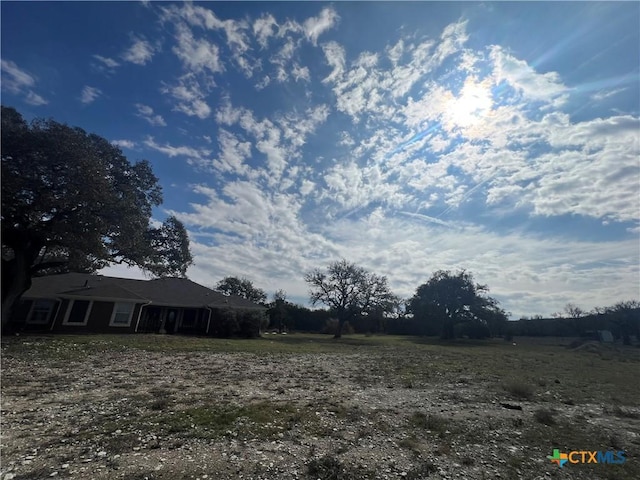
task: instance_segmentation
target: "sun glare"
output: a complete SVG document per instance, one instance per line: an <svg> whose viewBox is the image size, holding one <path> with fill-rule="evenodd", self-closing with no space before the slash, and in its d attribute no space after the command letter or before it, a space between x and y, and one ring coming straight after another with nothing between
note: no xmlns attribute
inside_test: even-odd
<svg viewBox="0 0 640 480"><path fill-rule="evenodd" d="M459 127L469 127L475 125L490 113L493 104L492 97L489 85L485 82L476 83L474 78L468 77L458 97L452 97L449 102L445 115L447 124L452 128Z"/></svg>

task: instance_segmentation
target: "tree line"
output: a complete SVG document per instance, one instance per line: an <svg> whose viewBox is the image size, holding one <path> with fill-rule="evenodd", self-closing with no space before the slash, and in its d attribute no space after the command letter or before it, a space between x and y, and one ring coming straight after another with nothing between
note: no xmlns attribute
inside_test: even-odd
<svg viewBox="0 0 640 480"><path fill-rule="evenodd" d="M511 321L496 299L488 295L489 287L475 282L472 274L464 270L455 272L440 270L419 286L411 298L403 300L390 291L386 277L369 273L365 269L343 259L332 263L325 270L317 269L307 273L304 280L310 285L310 300L313 305L323 305L325 308L313 309L288 301L285 291L279 289L268 303L265 291L255 287L247 278L225 277L215 288L223 293L239 295L262 304L267 308L268 323L264 327L277 332L295 331L333 334L336 339L346 333L415 335L422 336L438 336L443 339L465 338L480 339L491 337L542 336L596 337L598 331L607 330L616 338L630 345L632 336L640 337L640 301L621 301L610 307L598 307L587 313L573 304L567 304L563 313L554 314L552 318L534 317Z"/></svg>
<svg viewBox="0 0 640 480"><path fill-rule="evenodd" d="M438 271L425 283L418 287L414 296L407 300L403 300L391 292L387 278L370 272L354 263L344 259L331 263L324 269L316 269L307 273L304 278L310 289L310 301L312 305L324 305L324 309L313 310L287 301L285 291L278 290L270 303L266 303L266 294L245 278L226 277L217 284L216 289L224 293L242 296L266 305L270 322L269 327L280 332L292 329L311 332L332 333L336 339L344 333L391 333L413 335L438 335L445 339L452 339L461 336L480 338L505 334L508 321L507 313L500 307L498 301L488 295L488 287L475 282L472 274L464 270L455 273L443 270Z"/></svg>

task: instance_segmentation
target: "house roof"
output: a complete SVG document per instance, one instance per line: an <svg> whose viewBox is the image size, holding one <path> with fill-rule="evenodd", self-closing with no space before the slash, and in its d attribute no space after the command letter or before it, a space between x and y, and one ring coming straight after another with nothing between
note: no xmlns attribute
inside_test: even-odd
<svg viewBox="0 0 640 480"><path fill-rule="evenodd" d="M200 308L204 306L223 308L265 308L239 296L227 296L185 278L168 277L149 280L137 280L78 273L68 273L34 278L32 282L32 286L22 297L27 298L88 298L121 301L149 302L156 305Z"/></svg>

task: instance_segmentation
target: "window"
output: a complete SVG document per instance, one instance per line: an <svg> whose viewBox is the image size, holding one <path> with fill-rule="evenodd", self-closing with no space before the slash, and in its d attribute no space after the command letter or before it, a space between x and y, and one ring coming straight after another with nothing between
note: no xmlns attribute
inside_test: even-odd
<svg viewBox="0 0 640 480"><path fill-rule="evenodd" d="M48 324L53 308L56 302L52 300L35 300L32 305L27 318L26 323L31 324L45 325Z"/></svg>
<svg viewBox="0 0 640 480"><path fill-rule="evenodd" d="M123 303L119 302L114 304L113 311L109 326L116 326L129 327L131 323L131 320L134 308L134 303Z"/></svg>
<svg viewBox="0 0 640 480"><path fill-rule="evenodd" d="M63 325L77 325L86 326L88 318L91 310L92 302L88 300L71 300L71 303L67 310L64 321L63 320Z"/></svg>

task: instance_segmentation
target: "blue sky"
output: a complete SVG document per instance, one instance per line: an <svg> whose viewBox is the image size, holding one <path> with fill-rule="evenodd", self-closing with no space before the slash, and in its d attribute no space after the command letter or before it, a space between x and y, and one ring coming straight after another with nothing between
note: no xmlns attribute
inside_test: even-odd
<svg viewBox="0 0 640 480"><path fill-rule="evenodd" d="M308 302L303 273L344 257L388 278L395 293L407 298L438 269L469 269L514 316L557 313L570 301L586 309L640 296L640 259L640 6L637 2L541 3L234 2L228 3L2 2L2 104L15 107L27 118L48 117L95 132L116 143L131 160L149 159L163 187L165 203L153 212L155 221L174 213L188 228L195 260L187 275L208 287L227 275L245 276L268 292L283 288L294 302ZM138 271L115 267L103 273L139 277Z"/></svg>

